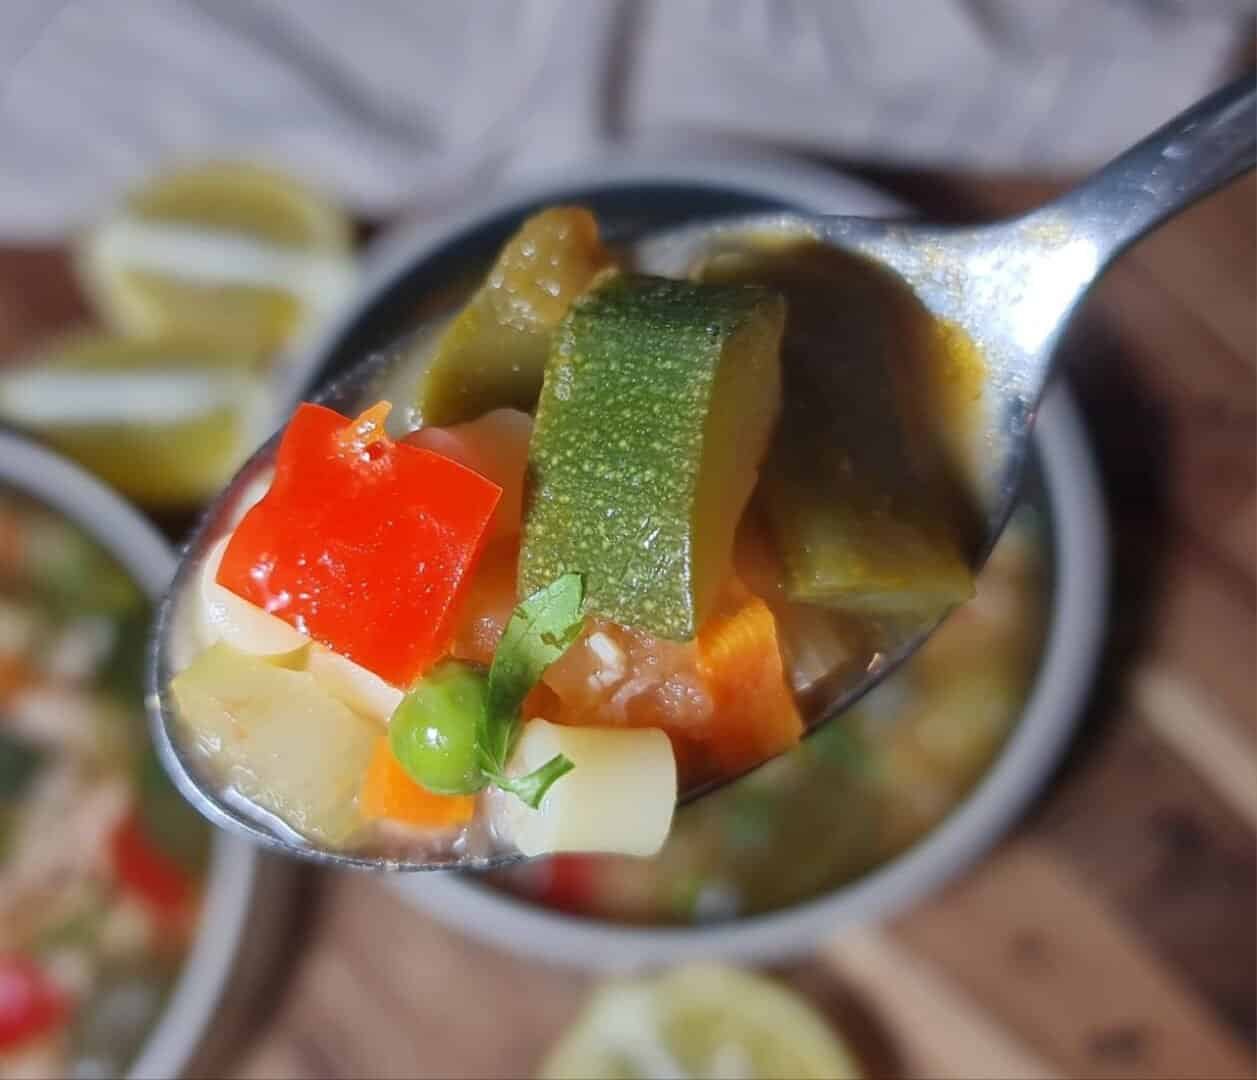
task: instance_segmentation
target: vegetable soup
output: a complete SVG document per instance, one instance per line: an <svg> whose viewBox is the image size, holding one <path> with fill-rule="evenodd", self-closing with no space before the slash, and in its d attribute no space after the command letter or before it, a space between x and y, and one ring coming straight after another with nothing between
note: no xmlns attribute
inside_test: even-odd
<svg viewBox="0 0 1257 1080"><path fill-rule="evenodd" d="M748 236L676 279L642 274L602 243L594 216L580 207L551 207L526 220L443 331L421 338L345 412L303 403L279 438L273 468L212 542L174 616L180 640L169 690L184 744L201 772L238 806L322 849L429 859L573 851L652 855L666 842L678 797L733 778L794 747L827 702L974 593L975 533L965 479L985 369L971 342L930 317L903 284L871 265L789 235Z"/></svg>
<svg viewBox="0 0 1257 1080"><path fill-rule="evenodd" d="M116 1076L126 1069L156 1020L197 925L209 829L169 785L149 746L143 719L141 677L150 606L133 581L76 524L24 497L0 489L0 1076Z"/></svg>

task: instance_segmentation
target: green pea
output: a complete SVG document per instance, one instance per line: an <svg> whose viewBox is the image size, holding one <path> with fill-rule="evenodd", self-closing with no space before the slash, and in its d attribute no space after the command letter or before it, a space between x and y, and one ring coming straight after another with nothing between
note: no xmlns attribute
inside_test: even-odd
<svg viewBox="0 0 1257 1080"><path fill-rule="evenodd" d="M486 779L481 771L477 746L477 726L486 706L487 678L483 670L451 659L437 665L407 694L392 715L389 730L390 745L394 756L411 778L431 792L448 795L475 793L486 785Z"/></svg>

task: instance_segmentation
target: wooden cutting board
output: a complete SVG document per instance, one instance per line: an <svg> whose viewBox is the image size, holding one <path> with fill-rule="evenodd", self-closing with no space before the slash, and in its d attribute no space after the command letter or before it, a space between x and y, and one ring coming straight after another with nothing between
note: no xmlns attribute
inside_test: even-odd
<svg viewBox="0 0 1257 1080"><path fill-rule="evenodd" d="M1257 1017L1257 693L1254 678L1257 632L1257 335L1255 331L1257 184L1250 176L1132 250L1098 288L1064 350L1101 459L1114 525L1116 622L1103 677L1070 760L1027 820L979 867L933 898L881 928L822 941L810 960L780 973L809 992L854 1037L878 1075L912 1077L1253 1077ZM589 979L475 945L413 913L375 878L302 871L301 910L282 961L255 1014L218 1069L239 1077L524 1077L583 1000ZM0 358L85 318L60 251L0 251ZM1022 209L1059 190L1055 185L901 176L876 177L935 215L964 220Z"/></svg>

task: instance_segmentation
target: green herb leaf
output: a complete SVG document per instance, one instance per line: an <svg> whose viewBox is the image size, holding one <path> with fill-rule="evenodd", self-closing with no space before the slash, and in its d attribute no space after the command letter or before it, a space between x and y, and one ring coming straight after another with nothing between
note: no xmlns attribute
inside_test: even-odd
<svg viewBox="0 0 1257 1080"><path fill-rule="evenodd" d="M521 706L546 669L568 649L582 631L583 578L578 574L566 574L521 602L512 612L487 676L451 661L428 674L405 698L390 722L390 748L414 781L437 793L474 792L488 781L536 809L553 783L574 767L570 760L560 754L524 777L509 777L505 770L518 733ZM455 678L459 685L475 679L482 688L480 702L475 695L448 696L444 672ZM421 721L420 741L403 738L416 721ZM472 732L463 726L475 717Z"/></svg>
<svg viewBox="0 0 1257 1080"><path fill-rule="evenodd" d="M515 795L533 809L537 809L545 795L554 783L573 769L574 765L566 756L559 754L532 772L522 777L514 778L496 773L489 774L492 782L500 788Z"/></svg>
<svg viewBox="0 0 1257 1080"><path fill-rule="evenodd" d="M478 739L486 774L503 774L518 730L520 710L524 700L549 666L557 660L578 637L583 625L582 606L584 590L582 575L567 573L522 601L514 610L495 653L488 677L488 699ZM561 771L544 785L547 789ZM510 781L518 787L522 780ZM549 769L551 762L537 772Z"/></svg>

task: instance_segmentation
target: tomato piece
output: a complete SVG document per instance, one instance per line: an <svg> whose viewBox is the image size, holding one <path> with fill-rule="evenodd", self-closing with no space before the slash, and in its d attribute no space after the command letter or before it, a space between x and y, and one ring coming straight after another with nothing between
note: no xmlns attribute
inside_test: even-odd
<svg viewBox="0 0 1257 1080"><path fill-rule="evenodd" d="M54 1030L68 1018L69 1001L61 990L30 957L22 954L0 954L0 1051L9 1050Z"/></svg>
<svg viewBox="0 0 1257 1080"><path fill-rule="evenodd" d="M499 485L503 492L495 513L491 529L493 537L517 537L521 530L523 498L532 420L527 413L514 409L503 408L494 410L474 420L447 427L423 427L404 437L403 442L440 454L462 464Z"/></svg>
<svg viewBox="0 0 1257 1080"><path fill-rule="evenodd" d="M501 491L500 486L445 456L389 439L381 426L387 407L376 406L354 422L323 406L304 404L297 409L280 442L271 490L243 517L225 551L217 579L220 584L396 686L407 687L447 650L454 632L456 610L482 550Z"/></svg>
<svg viewBox="0 0 1257 1080"><path fill-rule="evenodd" d="M195 886L192 879L181 866L155 846L145 833L138 817L130 813L114 831L109 844L112 864L119 881L156 914L163 917L176 916L187 910L195 894Z"/></svg>
<svg viewBox="0 0 1257 1080"><path fill-rule="evenodd" d="M490 542L477 566L473 582L459 608L455 633L450 646L450 655L489 667L505 628L518 602L516 590L516 573L518 561L518 544L514 538Z"/></svg>
<svg viewBox="0 0 1257 1080"><path fill-rule="evenodd" d="M589 910L594 899L597 876L597 860L587 855L562 854L549 857L545 862L547 877L537 897L538 901L545 906L572 914L579 914Z"/></svg>

